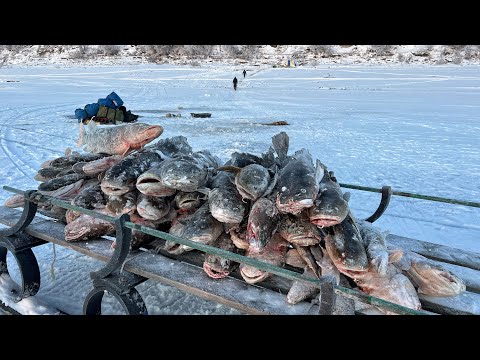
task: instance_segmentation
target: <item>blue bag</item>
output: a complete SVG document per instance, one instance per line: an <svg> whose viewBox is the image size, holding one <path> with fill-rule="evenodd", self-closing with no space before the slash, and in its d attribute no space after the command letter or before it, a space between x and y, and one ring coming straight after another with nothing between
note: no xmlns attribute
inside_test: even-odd
<svg viewBox="0 0 480 360"><path fill-rule="evenodd" d="M99 110L100 106L98 103L90 103L92 104L87 104L84 108L85 112L87 113L88 117L96 116Z"/></svg>
<svg viewBox="0 0 480 360"><path fill-rule="evenodd" d="M75 110L75 116L78 120L79 123L84 119L88 118L88 116L85 110L80 108Z"/></svg>
<svg viewBox="0 0 480 360"><path fill-rule="evenodd" d="M107 97L107 99L110 99L114 104L116 109L117 109L124 104L123 100L114 92L111 92Z"/></svg>
<svg viewBox="0 0 480 360"><path fill-rule="evenodd" d="M116 108L115 105L112 100L108 99L98 99L97 104L98 102L99 106L108 106L106 107L114 109Z"/></svg>

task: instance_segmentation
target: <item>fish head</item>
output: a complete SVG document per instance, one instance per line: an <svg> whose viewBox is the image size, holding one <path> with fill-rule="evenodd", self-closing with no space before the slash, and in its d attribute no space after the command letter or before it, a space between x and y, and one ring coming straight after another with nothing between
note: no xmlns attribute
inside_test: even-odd
<svg viewBox="0 0 480 360"><path fill-rule="evenodd" d="M207 168L198 164L189 156L181 156L181 157L170 159L163 162L160 167L160 177L163 185L167 187L187 192L192 192L206 185L208 178L208 173Z"/></svg>
<svg viewBox="0 0 480 360"><path fill-rule="evenodd" d="M116 196L120 196L129 192L135 187L135 180L129 179L125 179L110 177L111 178L104 177L101 183L101 188L103 192L107 195Z"/></svg>
<svg viewBox="0 0 480 360"><path fill-rule="evenodd" d="M271 238L278 224L278 213L274 203L270 200L266 198L259 198L253 205L248 218L246 239L252 247L263 248Z"/></svg>
<svg viewBox="0 0 480 360"><path fill-rule="evenodd" d="M205 259L203 264L203 268L206 273L211 277L216 279L221 278L228 276L233 269L235 264L232 260L213 254L209 253L205 253ZM227 251L233 252L235 251L235 247L231 239L227 234L224 233L211 243L213 244L210 245Z"/></svg>
<svg viewBox="0 0 480 360"><path fill-rule="evenodd" d="M159 125L152 125L141 123L136 123L132 124L128 124L129 128L127 134L126 139L131 147L137 148L141 147L159 137L163 132L163 127Z"/></svg>
<svg viewBox="0 0 480 360"><path fill-rule="evenodd" d="M271 274L267 272L248 265L242 264L240 264L240 273L242 277L246 282L250 284L254 284L262 281L268 278Z"/></svg>
<svg viewBox="0 0 480 360"><path fill-rule="evenodd" d="M309 209L309 214L310 222L319 227L327 227L339 224L343 221L348 214L349 210L348 202L343 199L342 193L333 188L322 188L319 192L314 202L314 206Z"/></svg>
<svg viewBox="0 0 480 360"><path fill-rule="evenodd" d="M178 209L182 209L186 210L199 208L202 204L203 201L207 196L199 192L186 192L178 191L175 197L175 203Z"/></svg>
<svg viewBox="0 0 480 360"><path fill-rule="evenodd" d="M7 199L6 201L5 199L4 206L5 206L9 208L23 207L25 203L25 199L23 194L15 194Z"/></svg>
<svg viewBox="0 0 480 360"><path fill-rule="evenodd" d="M208 201L211 214L214 218L223 223L240 223L244 217L246 209L242 200L235 187L229 186L230 187L216 188L210 191L208 197Z"/></svg>
<svg viewBox="0 0 480 360"><path fill-rule="evenodd" d="M294 244L302 246L308 246L316 244L321 240L321 236L319 231L317 227L308 221L308 217L302 216L295 216L291 214L285 214L282 218L279 224L278 230L281 236L286 240Z"/></svg>
<svg viewBox="0 0 480 360"><path fill-rule="evenodd" d="M257 164L251 164L241 169L239 173L236 176L235 181L238 191L243 197L254 201L264 194L270 184L271 178L270 174L268 170L262 166Z"/></svg>
<svg viewBox="0 0 480 360"><path fill-rule="evenodd" d="M466 290L466 285L463 280L441 266L427 260L413 259L411 262L411 267L409 271L407 271L407 276L412 279L415 284L418 285L418 292L425 295L432 296L438 296L442 297L458 295Z"/></svg>

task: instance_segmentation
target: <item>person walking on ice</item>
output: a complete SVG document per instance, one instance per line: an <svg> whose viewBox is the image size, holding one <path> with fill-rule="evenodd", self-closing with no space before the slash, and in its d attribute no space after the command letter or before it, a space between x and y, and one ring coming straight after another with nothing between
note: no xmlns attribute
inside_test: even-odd
<svg viewBox="0 0 480 360"><path fill-rule="evenodd" d="M237 85L238 81L236 77L234 77L233 81L233 85L235 91L237 89Z"/></svg>
<svg viewBox="0 0 480 360"><path fill-rule="evenodd" d="M246 71L244 68L243 73L245 79L246 76Z"/></svg>

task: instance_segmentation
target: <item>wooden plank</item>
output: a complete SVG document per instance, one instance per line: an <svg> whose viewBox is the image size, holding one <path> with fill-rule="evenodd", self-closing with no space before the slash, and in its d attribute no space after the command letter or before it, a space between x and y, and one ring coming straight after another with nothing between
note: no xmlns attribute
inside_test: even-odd
<svg viewBox="0 0 480 360"><path fill-rule="evenodd" d="M233 277L215 280L208 277L201 268L203 254L193 252L182 256L182 260L176 260L147 252L141 252L137 251L128 256L124 270L174 286L189 293L233 307L250 314L301 314L312 313L312 304L305 302L295 305L287 305L284 294L288 289L285 283L279 285L275 283L275 276L272 277L270 286L279 288L279 292L273 291L261 286L248 284ZM84 242L65 242L63 232L64 224L52 221L42 221L29 226L25 232L31 235L69 248L102 261L108 261L112 253L110 240L92 240ZM479 314L480 295L468 291L460 296L445 298L421 297L422 304L425 309L440 313L453 314ZM0 207L0 223L10 225L16 221L12 213L13 209L8 209L8 220L3 216L4 212ZM468 278L470 282L476 284L473 272ZM193 261L197 265L189 264L188 260ZM461 274L456 272L460 277L464 276L464 270ZM18 218L21 212L16 209Z"/></svg>
<svg viewBox="0 0 480 360"><path fill-rule="evenodd" d="M419 295L423 307L428 310L444 314L457 315L480 315L480 294L472 293L467 291L467 292L461 294L454 297L444 297L444 298Z"/></svg>
<svg viewBox="0 0 480 360"><path fill-rule="evenodd" d="M149 278L157 280L206 299L215 301L250 314L272 314L293 315L306 314L313 305L305 302L295 305L288 305L284 295L232 278L228 278L215 280L208 277L201 268L193 265L150 253L137 251L128 256L124 268L128 271ZM30 225L24 232L62 246L68 247L74 250L102 261L108 261L112 253L110 240L92 240L83 242L68 242L64 241L64 224L50 221ZM10 217L10 224L0 217L0 222L10 225L14 218Z"/></svg>
<svg viewBox="0 0 480 360"><path fill-rule="evenodd" d="M466 251L446 246L418 240L390 234L386 237L387 243L403 248L403 249L413 251L433 260L457 265L466 267L477 270L480 270L480 254L478 253Z"/></svg>

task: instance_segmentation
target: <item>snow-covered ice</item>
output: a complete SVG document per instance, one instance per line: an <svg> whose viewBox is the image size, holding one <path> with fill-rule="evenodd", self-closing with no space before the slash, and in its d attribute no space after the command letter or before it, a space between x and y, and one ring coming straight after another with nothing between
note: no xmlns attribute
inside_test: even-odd
<svg viewBox="0 0 480 360"><path fill-rule="evenodd" d="M480 78L478 66L462 66L364 65L273 68L267 66L247 67L247 79L242 76L243 67L224 65L193 67L164 65L82 67L38 66L34 67L6 66L0 69L0 184L25 189L35 189L38 184L33 177L43 161L62 155L67 147L74 149L79 129L73 110L115 91L123 98L126 108L141 116L138 121L164 126L163 138L179 135L186 136L194 150L208 149L225 161L233 151L260 153L268 149L272 136L283 130L289 134L291 152L304 147L333 171L340 182L375 187L390 185L395 190L474 201L480 199ZM374 224L392 233L480 253L480 209L394 196L386 213ZM92 263L97 261L58 247L56 251L64 257L63 267L56 263L59 274L56 281L46 280L39 293L66 312L80 313L83 299L91 287L87 270L82 274L75 269L79 263ZM350 203L353 214L364 219L375 210L380 200L379 194L350 190L352 194ZM206 302L196 310L184 298L177 305L185 301L183 310L173 309L173 313L229 313L229 309ZM51 244L35 249L35 254L48 263L52 258ZM167 286L147 283L141 284L153 295L160 287L170 294ZM290 126L278 127L258 124L281 120L289 122ZM190 112L211 112L212 118L190 118ZM12 194L0 188L0 203ZM181 118L165 118L165 113L182 113ZM239 79L238 90L233 91L232 80L235 75ZM158 313L167 313L158 305Z"/></svg>

